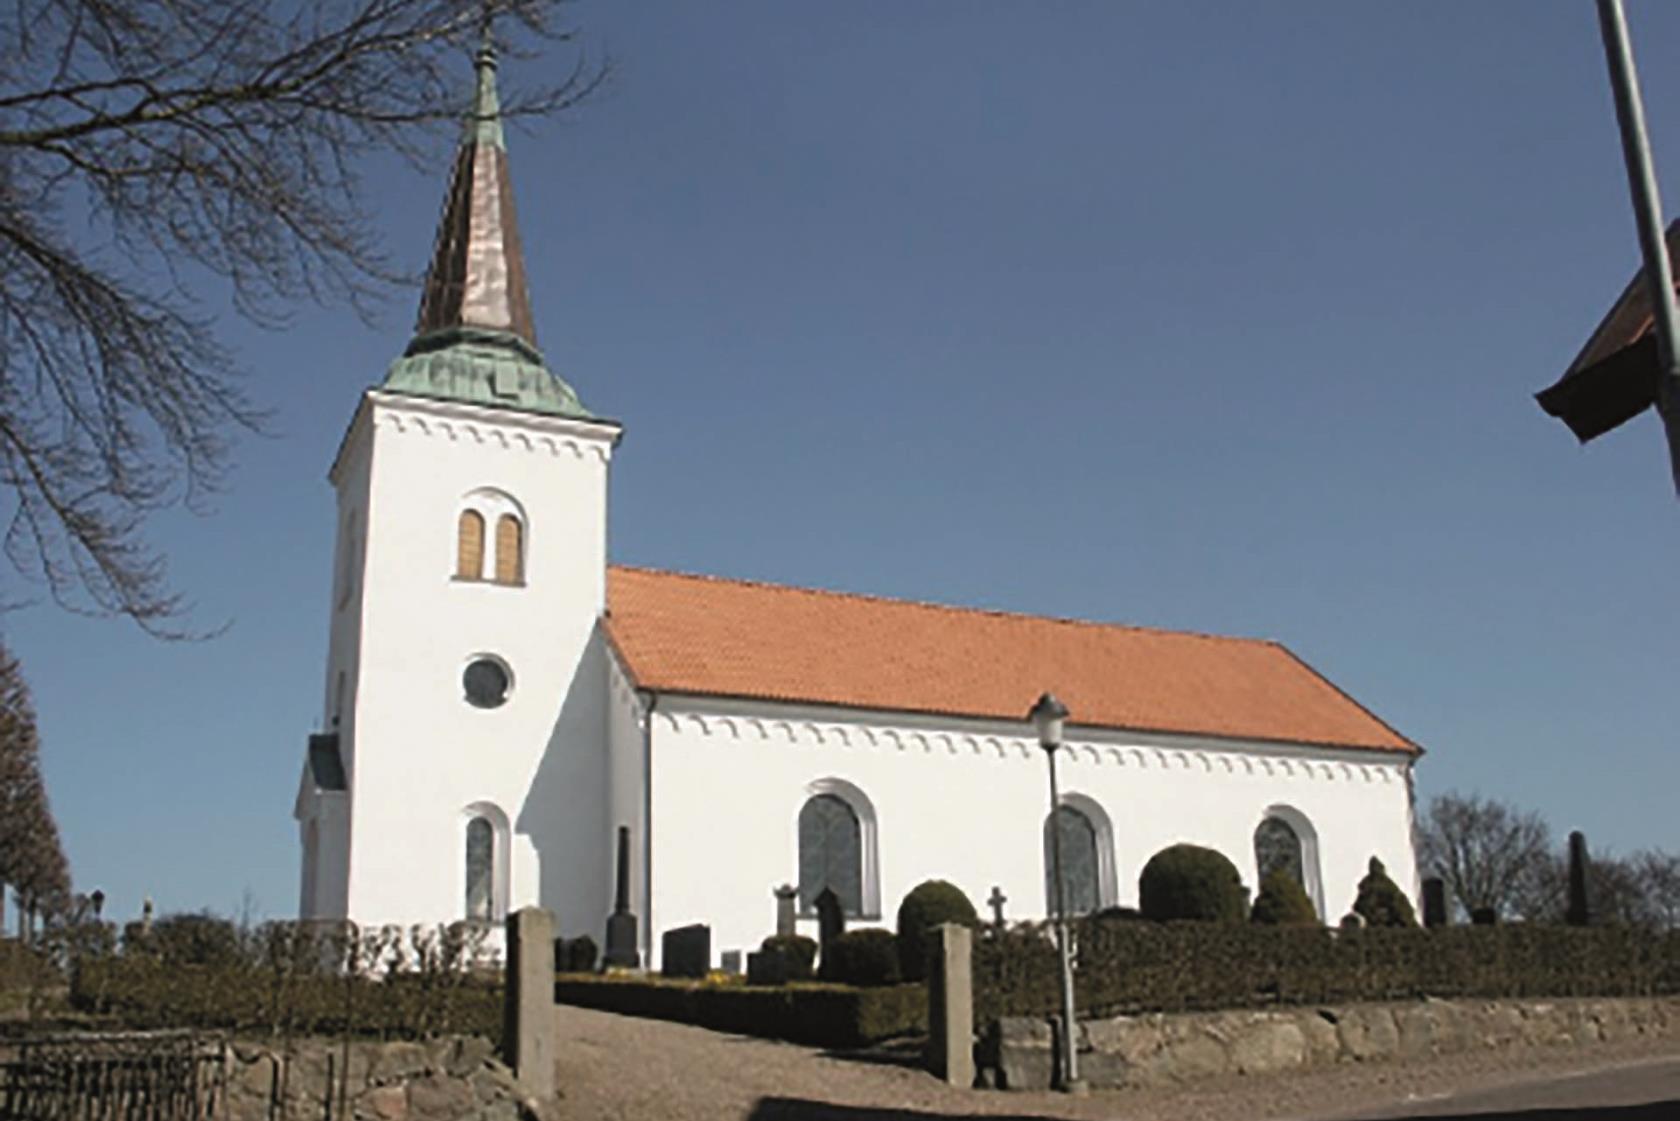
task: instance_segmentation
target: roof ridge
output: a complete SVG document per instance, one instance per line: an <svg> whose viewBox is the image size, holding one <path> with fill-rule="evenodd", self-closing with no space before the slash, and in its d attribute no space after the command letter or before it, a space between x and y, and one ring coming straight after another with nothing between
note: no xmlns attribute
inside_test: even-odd
<svg viewBox="0 0 1680 1121"><path fill-rule="evenodd" d="M977 615L1055 623L1073 626L1192 638L1215 642L1273 646L1295 657L1282 643L1274 639L1213 633L1007 610L833 589L638 565L612 563L608 569L674 577L714 583L729 584L827 597L924 608L961 615Z"/></svg>

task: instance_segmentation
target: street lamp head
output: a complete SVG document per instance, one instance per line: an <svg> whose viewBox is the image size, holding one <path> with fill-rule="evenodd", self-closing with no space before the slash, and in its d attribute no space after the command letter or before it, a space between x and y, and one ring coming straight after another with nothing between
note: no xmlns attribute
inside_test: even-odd
<svg viewBox="0 0 1680 1121"><path fill-rule="evenodd" d="M1027 715L1036 727L1040 745L1046 751L1053 752L1061 745L1065 720L1069 713L1068 708L1051 693L1047 692L1039 697Z"/></svg>

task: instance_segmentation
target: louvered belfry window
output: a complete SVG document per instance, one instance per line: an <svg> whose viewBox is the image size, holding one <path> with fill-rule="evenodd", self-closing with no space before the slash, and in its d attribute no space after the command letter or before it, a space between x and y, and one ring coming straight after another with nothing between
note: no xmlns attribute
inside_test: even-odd
<svg viewBox="0 0 1680 1121"><path fill-rule="evenodd" d="M458 545L457 578L469 580L483 579L483 562L485 538L485 524L483 516L474 510L466 510L461 513L458 523Z"/></svg>
<svg viewBox="0 0 1680 1121"><path fill-rule="evenodd" d="M851 806L835 795L824 794L811 797L801 809L798 821L799 855L799 902L803 911L814 912L816 897L826 888L831 888L840 899L843 912L849 916L862 915L862 840L859 820Z"/></svg>
<svg viewBox="0 0 1680 1121"><path fill-rule="evenodd" d="M503 584L519 584L523 582L522 547L522 526L518 518L511 514L503 514L497 519L496 539L495 580Z"/></svg>
<svg viewBox="0 0 1680 1121"><path fill-rule="evenodd" d="M1087 815L1073 806L1062 805L1055 814L1055 826L1059 831L1060 855L1065 886L1067 914L1074 916L1088 914L1100 908L1099 869L1097 831ZM1044 862L1046 883L1046 898L1051 909L1055 908L1054 856L1047 827L1045 838Z"/></svg>

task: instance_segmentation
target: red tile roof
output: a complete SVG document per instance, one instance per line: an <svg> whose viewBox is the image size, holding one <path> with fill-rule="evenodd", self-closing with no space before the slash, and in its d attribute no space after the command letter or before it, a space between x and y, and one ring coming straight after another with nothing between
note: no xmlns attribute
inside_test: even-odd
<svg viewBox="0 0 1680 1121"><path fill-rule="evenodd" d="M639 687L656 691L1020 721L1041 691L1052 690L1071 710L1070 725L1291 742L1410 753L1420 750L1278 643L969 609L785 586L615 566L608 571L607 632Z"/></svg>

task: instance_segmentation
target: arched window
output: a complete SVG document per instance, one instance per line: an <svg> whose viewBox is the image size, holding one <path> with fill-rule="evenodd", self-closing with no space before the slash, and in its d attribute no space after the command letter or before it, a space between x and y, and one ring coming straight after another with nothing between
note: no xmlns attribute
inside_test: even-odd
<svg viewBox="0 0 1680 1121"><path fill-rule="evenodd" d="M854 916L862 913L861 830L857 816L846 802L834 795L824 794L808 799L799 815L799 883L800 901L806 911L814 910L816 897L827 887L839 896L845 914Z"/></svg>
<svg viewBox="0 0 1680 1121"><path fill-rule="evenodd" d="M523 535L521 522L514 514L503 513L496 521L496 538L495 579L499 584L519 584L523 582Z"/></svg>
<svg viewBox="0 0 1680 1121"><path fill-rule="evenodd" d="M488 817L476 816L469 820L466 831L465 859L466 863L466 916L468 920L491 921L495 916L495 866L496 830Z"/></svg>
<svg viewBox="0 0 1680 1121"><path fill-rule="evenodd" d="M816 897L827 887L839 896L844 914L856 918L878 918L880 913L876 819L873 806L860 789L842 780L829 778L810 784L798 817L798 896L801 912L814 915Z"/></svg>
<svg viewBox="0 0 1680 1121"><path fill-rule="evenodd" d="M1272 806L1266 812L1254 833L1255 858L1258 880L1263 882L1266 876L1279 869L1283 870L1300 884L1322 919L1324 915L1323 893L1319 865L1317 835L1309 820L1292 806Z"/></svg>
<svg viewBox="0 0 1680 1121"><path fill-rule="evenodd" d="M483 565L485 538L485 521L482 515L475 510L468 509L461 512L458 523L457 563L456 577L465 580L479 580L483 578Z"/></svg>
<svg viewBox="0 0 1680 1121"><path fill-rule="evenodd" d="M1055 814L1054 826L1059 836L1061 866L1066 895L1065 906L1069 915L1089 914L1102 906L1099 876L1097 831L1089 817L1079 809L1064 803ZM1054 876L1055 861L1050 830L1052 824L1046 820L1044 862L1046 885L1047 912L1054 914L1057 900Z"/></svg>
<svg viewBox="0 0 1680 1121"><path fill-rule="evenodd" d="M1118 903L1115 851L1112 826L1106 813L1095 800L1083 794L1070 793L1063 796L1055 818L1046 817L1043 832L1043 862L1045 889L1045 914L1053 915L1056 904L1054 873L1054 855L1051 842L1052 820L1059 829L1068 915L1086 914Z"/></svg>

